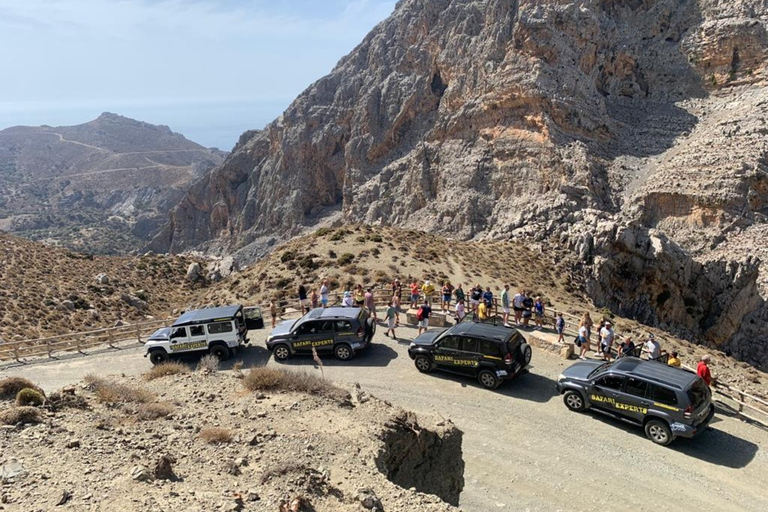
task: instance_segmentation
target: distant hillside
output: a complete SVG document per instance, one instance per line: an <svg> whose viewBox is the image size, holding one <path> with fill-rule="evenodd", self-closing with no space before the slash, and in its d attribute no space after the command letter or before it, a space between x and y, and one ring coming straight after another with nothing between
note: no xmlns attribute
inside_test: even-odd
<svg viewBox="0 0 768 512"><path fill-rule="evenodd" d="M194 260L189 258L157 256L127 257L93 256L47 246L0 232L0 339L9 341L55 335L112 326L118 319L133 323L147 319L147 315L164 318L177 308L196 302L201 287L205 286L205 280L198 280L194 285L185 279L188 267Z"/></svg>
<svg viewBox="0 0 768 512"><path fill-rule="evenodd" d="M157 126L105 112L94 121L72 127L12 127L0 132L0 229L26 237L94 253L125 253L140 247L157 232L169 209L179 201L192 182L223 161L224 153L205 148L162 126Z"/></svg>

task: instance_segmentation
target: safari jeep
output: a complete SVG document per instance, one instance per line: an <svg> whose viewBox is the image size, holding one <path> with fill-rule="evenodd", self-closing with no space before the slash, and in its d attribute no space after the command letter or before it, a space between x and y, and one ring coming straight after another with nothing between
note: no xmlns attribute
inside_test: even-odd
<svg viewBox="0 0 768 512"><path fill-rule="evenodd" d="M190 353L209 353L221 360L226 360L236 352L237 348L248 343L247 336L247 329L242 306L235 305L222 307L188 311L181 315L172 326L159 329L149 338L145 345L147 349L145 356L149 356L151 363L157 365L167 361L171 356Z"/></svg>

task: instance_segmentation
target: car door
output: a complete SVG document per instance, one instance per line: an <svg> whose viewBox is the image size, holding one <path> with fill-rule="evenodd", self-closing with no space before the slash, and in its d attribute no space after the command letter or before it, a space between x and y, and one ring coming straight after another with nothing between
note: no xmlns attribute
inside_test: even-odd
<svg viewBox="0 0 768 512"><path fill-rule="evenodd" d="M171 329L170 342L170 349L172 353L176 353L181 352L187 350L187 345L189 341L188 333L186 327L174 327Z"/></svg>
<svg viewBox="0 0 768 512"><path fill-rule="evenodd" d="M202 349L207 348L207 338L204 325L189 326L189 331L188 350L198 350Z"/></svg>
<svg viewBox="0 0 768 512"><path fill-rule="evenodd" d="M292 339L292 345L295 352L299 354L307 354L311 353L312 349L316 342L320 341L322 336L321 331L321 327L322 321L310 320L311 321L306 321L299 325Z"/></svg>
<svg viewBox="0 0 768 512"><path fill-rule="evenodd" d="M646 398L649 394L649 383L636 377L628 376L626 379L624 392L620 394L616 407L617 412L623 416L634 421L641 423L648 412L648 408L652 405L652 401Z"/></svg>
<svg viewBox="0 0 768 512"><path fill-rule="evenodd" d="M590 390L590 397L591 406L597 408L605 410L615 414L615 407L618 400L620 400L625 380L623 376L609 374L601 376L595 381Z"/></svg>
<svg viewBox="0 0 768 512"><path fill-rule="evenodd" d="M261 309L258 307L247 307L243 309L244 317L246 326L248 330L263 329L264 325L263 317Z"/></svg>
<svg viewBox="0 0 768 512"><path fill-rule="evenodd" d="M474 338L464 337L460 337L460 347L455 360L456 371L463 374L474 376L476 376L482 355L479 351L478 340Z"/></svg>
<svg viewBox="0 0 768 512"><path fill-rule="evenodd" d="M455 336L446 336L437 342L433 356L435 365L441 369L449 371L456 371L456 359L459 352L460 344L461 342L459 337Z"/></svg>

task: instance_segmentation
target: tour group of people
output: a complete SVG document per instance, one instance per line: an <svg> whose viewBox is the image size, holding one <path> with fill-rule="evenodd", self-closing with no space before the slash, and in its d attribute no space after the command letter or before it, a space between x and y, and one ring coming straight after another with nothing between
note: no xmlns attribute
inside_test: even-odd
<svg viewBox="0 0 768 512"><path fill-rule="evenodd" d="M543 329L546 309L543 299L539 296L534 297L526 290L521 290L511 297L509 284L505 284L497 299L489 286L476 285L465 292L461 283L454 287L448 279L437 285L427 278L422 282L414 278L405 288L398 278L391 282L391 298L384 311L384 321L387 327L385 335L397 339L395 330L400 326L404 288L406 295L405 299L411 308L416 310L419 335L428 329L429 319L433 312L432 304L439 302L441 311L448 315L452 306L455 322L464 321L467 316L476 321L486 321L501 313L504 326L529 327L532 319L534 329ZM631 336L624 336L618 344L611 320L603 319L596 326L587 311L579 320L578 335L574 341L579 351L579 359L586 360L593 341L593 330L596 330L594 356L610 362L614 357L613 349L616 343L616 358L633 355L652 360L660 359L666 352L651 332L638 349ZM318 290L300 285L297 290L299 306L303 314L313 308L331 306L329 280L324 280ZM375 321L379 321L373 289L359 284L352 289L345 290L341 298L341 306L357 306L365 308ZM711 356L705 355L699 360L697 372L709 386L712 380L710 369ZM557 312L554 325L559 342L564 342L565 322L562 312ZM679 367L683 364L677 352L672 350L667 359L667 365ZM276 324L279 309L275 300L269 302L273 329Z"/></svg>

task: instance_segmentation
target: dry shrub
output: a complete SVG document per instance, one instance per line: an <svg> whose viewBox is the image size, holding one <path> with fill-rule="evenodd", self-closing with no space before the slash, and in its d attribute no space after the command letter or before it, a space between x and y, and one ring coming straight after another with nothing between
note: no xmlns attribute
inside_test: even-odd
<svg viewBox="0 0 768 512"><path fill-rule="evenodd" d="M271 479L275 477L283 476L290 473L299 472L303 472L308 468L303 464L287 461L281 461L267 468L262 474L260 480L261 484L265 484Z"/></svg>
<svg viewBox="0 0 768 512"><path fill-rule="evenodd" d="M218 358L211 354L209 354L202 357L197 366L197 371L201 371L206 373L210 373L217 372L220 366L220 362Z"/></svg>
<svg viewBox="0 0 768 512"><path fill-rule="evenodd" d="M149 421L166 418L172 415L176 408L171 404L167 402L158 402L142 405L137 412L137 419L141 421Z"/></svg>
<svg viewBox="0 0 768 512"><path fill-rule="evenodd" d="M32 389L44 395L43 391L37 386L27 379L18 377L9 377L4 379L0 380L0 399L9 400L15 399L19 392L24 389Z"/></svg>
<svg viewBox="0 0 768 512"><path fill-rule="evenodd" d="M146 403L154 400L154 395L145 389L137 388L89 374L85 379L86 384L92 389L98 400L102 403L113 405L123 403Z"/></svg>
<svg viewBox="0 0 768 512"><path fill-rule="evenodd" d="M35 389L25 388L18 392L16 396L16 405L21 407L24 406L41 406L45 401L44 395Z"/></svg>
<svg viewBox="0 0 768 512"><path fill-rule="evenodd" d="M88 401L82 396L70 393L58 392L53 392L48 398L46 405L54 411L60 410L66 408L85 410L90 408Z"/></svg>
<svg viewBox="0 0 768 512"><path fill-rule="evenodd" d="M207 428L200 431L199 438L208 444L223 444L228 443L232 441L232 435L230 431L226 429L220 428Z"/></svg>
<svg viewBox="0 0 768 512"><path fill-rule="evenodd" d="M143 378L148 381L167 376L188 373L190 372L189 367L179 362L172 361L170 362L166 362L156 366L153 366L148 372L144 373Z"/></svg>
<svg viewBox="0 0 768 512"><path fill-rule="evenodd" d="M321 396L341 401L349 399L349 394L344 390L333 385L314 374L274 368L258 367L250 370L243 380L243 385L250 391L271 391L275 390L297 392Z"/></svg>
<svg viewBox="0 0 768 512"><path fill-rule="evenodd" d="M7 425L15 425L19 423L41 423L43 420L43 414L38 408L32 407L15 407L0 412L0 424Z"/></svg>

